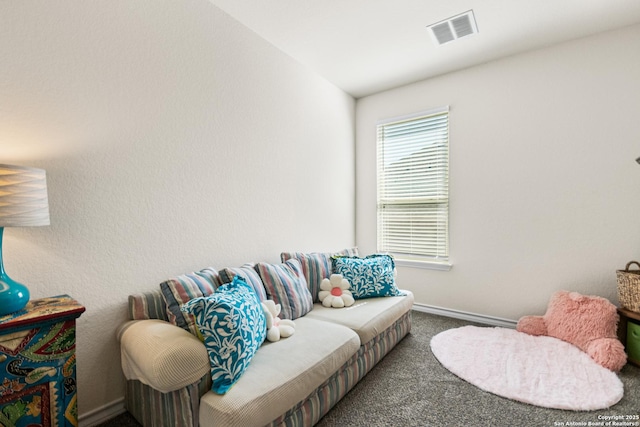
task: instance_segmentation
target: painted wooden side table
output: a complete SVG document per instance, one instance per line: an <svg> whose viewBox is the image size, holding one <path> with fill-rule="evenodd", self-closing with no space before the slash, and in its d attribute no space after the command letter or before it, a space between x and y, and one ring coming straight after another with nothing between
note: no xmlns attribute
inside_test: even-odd
<svg viewBox="0 0 640 427"><path fill-rule="evenodd" d="M41 426L50 427L77 426L76 364L75 347L75 321L86 309L68 295L59 296L32 300L21 311L0 317L0 426L11 427Z"/></svg>

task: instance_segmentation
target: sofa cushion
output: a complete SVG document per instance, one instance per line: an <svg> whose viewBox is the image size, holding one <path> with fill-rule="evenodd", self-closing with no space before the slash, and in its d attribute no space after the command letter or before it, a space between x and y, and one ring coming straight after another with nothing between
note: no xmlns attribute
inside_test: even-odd
<svg viewBox="0 0 640 427"><path fill-rule="evenodd" d="M304 317L296 320L296 333L290 337L276 342L266 342L258 351L243 376L227 394L221 396L208 391L200 400L200 427L264 426L304 399L328 379L360 349L360 341L354 332L342 326Z"/></svg>
<svg viewBox="0 0 640 427"><path fill-rule="evenodd" d="M313 301L303 274L300 262L292 259L280 264L257 263L255 267L264 285L268 297L281 306L280 318L284 319L294 319L303 316L313 308Z"/></svg>
<svg viewBox="0 0 640 427"><path fill-rule="evenodd" d="M128 300L128 314L130 320L139 320L158 319L168 321L167 308L165 300L160 289L155 289L151 291L138 294L129 295Z"/></svg>
<svg viewBox="0 0 640 427"><path fill-rule="evenodd" d="M412 308L414 300L413 294L409 291L402 291L407 295L403 296L374 298L359 300L352 306L338 309L334 308L328 308L319 303L314 304L313 310L304 317L309 318L339 324L348 327L357 333L362 343L365 344L390 326L395 322L403 315Z"/></svg>
<svg viewBox="0 0 640 427"><path fill-rule="evenodd" d="M228 283L232 282L234 276L238 275L245 279L246 283L252 286L261 301L265 301L267 298L266 292L264 286L260 277L254 268L255 264L253 263L245 263L241 267L229 268L225 268L219 271L221 283Z"/></svg>
<svg viewBox="0 0 640 427"><path fill-rule="evenodd" d="M375 297L392 296L403 295L396 286L395 281L395 264L393 259L390 255L380 254L374 254L364 258L336 256L332 258L333 272L342 275L351 285L351 291L354 298L359 299Z"/></svg>
<svg viewBox="0 0 640 427"><path fill-rule="evenodd" d="M296 259L301 262L302 270L314 302L319 302L318 295L320 289L320 284L324 278L329 278L332 272L331 257L336 255L351 256L358 256L358 249L354 247L331 253L325 253L281 252L281 261L284 262L290 259Z"/></svg>
<svg viewBox="0 0 640 427"><path fill-rule="evenodd" d="M249 365L257 350L266 339L266 319L260 302L254 290L240 276L235 276L232 283L222 285L210 296L193 299L181 307L183 311L193 314L205 344L209 357L212 381L212 391L222 394L226 393L240 378Z"/></svg>
<svg viewBox="0 0 640 427"><path fill-rule="evenodd" d="M163 282L159 285L166 304L167 314L169 322L182 328L196 335L199 334L194 318L190 313L181 312L180 307L183 304L194 298L210 295L220 285L218 272L213 268L207 268L200 271L181 275Z"/></svg>

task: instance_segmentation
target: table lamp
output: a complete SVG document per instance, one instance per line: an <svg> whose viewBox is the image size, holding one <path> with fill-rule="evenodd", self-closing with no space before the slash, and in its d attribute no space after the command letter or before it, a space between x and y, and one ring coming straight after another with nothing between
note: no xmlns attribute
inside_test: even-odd
<svg viewBox="0 0 640 427"><path fill-rule="evenodd" d="M18 166L0 164L0 317L17 311L23 308L29 300L30 294L26 286L11 279L5 272L2 256L2 246L4 227L49 225L49 213L45 171L40 169Z"/></svg>

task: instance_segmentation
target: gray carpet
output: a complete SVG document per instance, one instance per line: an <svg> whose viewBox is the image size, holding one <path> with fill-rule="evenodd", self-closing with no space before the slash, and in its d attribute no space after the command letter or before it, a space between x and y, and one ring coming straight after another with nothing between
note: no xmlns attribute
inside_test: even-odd
<svg viewBox="0 0 640 427"><path fill-rule="evenodd" d="M603 422L603 416L637 416L640 412L640 368L628 365L619 373L624 386L625 395L622 400L610 409L591 412L578 412L541 408L503 398L483 391L457 377L441 366L432 354L429 346L430 338L441 331L470 324L469 322L422 313L414 311L412 332L404 339L318 423L318 427L349 426L375 427L382 426L534 426L586 425ZM127 413L99 426L102 427L135 427L139 426ZM615 422L625 422L624 417Z"/></svg>

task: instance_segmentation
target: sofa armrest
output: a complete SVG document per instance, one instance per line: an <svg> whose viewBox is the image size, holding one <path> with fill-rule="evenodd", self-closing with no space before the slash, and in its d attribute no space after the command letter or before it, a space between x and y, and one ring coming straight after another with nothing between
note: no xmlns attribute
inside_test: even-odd
<svg viewBox="0 0 640 427"><path fill-rule="evenodd" d="M162 320L139 320L125 323L118 331L118 338L121 344L121 357L122 367L125 377L129 380L137 380L161 392L165 393L177 390L198 381L206 374L210 372L210 366L207 352L203 343L196 337L185 330Z"/></svg>

